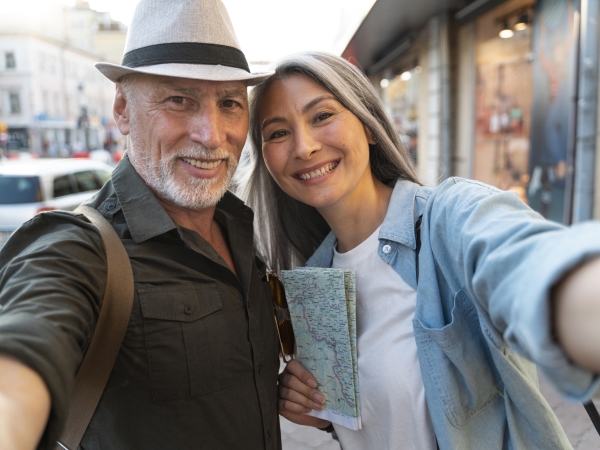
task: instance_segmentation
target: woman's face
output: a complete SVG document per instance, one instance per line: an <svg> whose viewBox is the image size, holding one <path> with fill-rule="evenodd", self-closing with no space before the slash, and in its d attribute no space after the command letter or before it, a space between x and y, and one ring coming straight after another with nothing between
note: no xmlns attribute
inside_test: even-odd
<svg viewBox="0 0 600 450"><path fill-rule="evenodd" d="M291 75L283 79L275 81L264 93L258 112L259 125L263 136L262 151L267 168L283 191L297 200L315 207L320 210L337 204L360 201L360 193L365 184L372 181L369 160L369 143L374 143L370 133L357 117L347 109L327 90L311 78L301 75Z"/></svg>

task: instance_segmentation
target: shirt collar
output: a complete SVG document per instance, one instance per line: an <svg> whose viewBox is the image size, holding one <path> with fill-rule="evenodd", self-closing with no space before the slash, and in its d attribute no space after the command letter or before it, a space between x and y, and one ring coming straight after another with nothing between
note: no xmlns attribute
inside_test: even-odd
<svg viewBox="0 0 600 450"><path fill-rule="evenodd" d="M114 170L112 176L112 182L133 240L137 244L159 235L178 228L177 224L164 209L150 189L133 167L126 153L121 161ZM248 221L253 221L253 212L243 202L230 192L226 192L225 196L218 202L217 208L240 219Z"/></svg>
<svg viewBox="0 0 600 450"><path fill-rule="evenodd" d="M416 197L419 185L410 181L402 179L397 179L393 185L393 191L386 215L380 229L379 238L400 243L414 249L416 248L415 225L416 219L415 215ZM315 252L306 263L306 266L313 267L330 267L333 259L333 249L337 241L333 232L330 232Z"/></svg>
<svg viewBox="0 0 600 450"><path fill-rule="evenodd" d="M415 213L416 197L419 185L411 181L403 179L398 179L395 184L386 215L382 224L378 239L384 239L400 243L414 249L416 248L415 225L417 218Z"/></svg>

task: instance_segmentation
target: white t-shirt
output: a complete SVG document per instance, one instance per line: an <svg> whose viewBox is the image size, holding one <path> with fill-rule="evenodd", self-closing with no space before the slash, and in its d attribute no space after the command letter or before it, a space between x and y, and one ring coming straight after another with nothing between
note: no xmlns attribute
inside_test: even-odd
<svg viewBox="0 0 600 450"><path fill-rule="evenodd" d="M356 431L334 424L343 450L413 449L418 450L436 449L436 441L425 398L412 323L416 304L416 292L387 264L377 255L379 228L374 233L356 248L341 254L334 250L332 268L354 269L356 273L358 367L362 428Z"/></svg>

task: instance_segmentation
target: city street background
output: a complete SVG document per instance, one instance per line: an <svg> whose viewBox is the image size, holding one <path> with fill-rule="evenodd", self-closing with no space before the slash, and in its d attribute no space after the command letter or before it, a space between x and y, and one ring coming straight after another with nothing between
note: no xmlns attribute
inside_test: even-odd
<svg viewBox="0 0 600 450"><path fill-rule="evenodd" d="M449 176L473 178L513 192L546 218L567 224L600 217L600 158L598 154L598 2L569 0L507 0L501 1L447 0L416 2L405 0L306 0L299 2L276 0L224 0L239 40L253 71L265 70L279 58L294 51L321 50L341 55L363 70L375 87L413 161L420 180L432 186ZM126 146L111 117L114 86L92 67L97 60L120 63L127 30L136 0L0 0L0 153L11 159L20 159L33 167L48 157L100 160L114 167ZM105 180L108 168L91 165L83 171L58 178L47 190L52 195L37 202L27 215L57 207L72 209L68 201L92 194ZM582 405L567 403L542 379L540 389L557 415L575 450L600 449L600 440ZM281 426L284 450L318 449L337 450L340 445L323 431L296 426L282 418ZM0 247L17 226L28 218L0 216ZM10 196L0 191L0 202Z"/></svg>

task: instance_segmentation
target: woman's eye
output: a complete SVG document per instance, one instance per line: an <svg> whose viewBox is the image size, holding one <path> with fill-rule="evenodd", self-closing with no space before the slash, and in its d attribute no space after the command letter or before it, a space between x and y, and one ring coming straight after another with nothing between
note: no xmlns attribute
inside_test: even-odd
<svg viewBox="0 0 600 450"><path fill-rule="evenodd" d="M318 114L315 119L315 122L320 122L327 119L333 115L332 113L328 112L324 112Z"/></svg>
<svg viewBox="0 0 600 450"><path fill-rule="evenodd" d="M269 137L268 140L277 139L285 136L288 134L287 132L283 130L273 132Z"/></svg>

